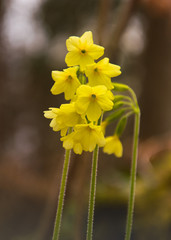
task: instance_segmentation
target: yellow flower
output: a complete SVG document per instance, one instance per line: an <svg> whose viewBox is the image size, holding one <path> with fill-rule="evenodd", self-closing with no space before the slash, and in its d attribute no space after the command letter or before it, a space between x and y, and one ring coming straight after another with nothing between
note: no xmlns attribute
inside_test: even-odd
<svg viewBox="0 0 171 240"><path fill-rule="evenodd" d="M61 141L63 141L63 146L65 149L69 149L73 148L74 152L77 154L81 154L83 150L86 151L92 152L96 146L97 145L99 145L101 147L105 145L105 139L101 129L101 126L94 125L91 123L89 124L79 124L74 127L74 132L66 136L61 138Z"/></svg>
<svg viewBox="0 0 171 240"><path fill-rule="evenodd" d="M106 143L103 149L104 152L108 154L112 154L116 155L117 158L122 157L123 152L123 148L122 144L117 135L113 135L115 136L111 136L104 138L106 139Z"/></svg>
<svg viewBox="0 0 171 240"><path fill-rule="evenodd" d="M86 68L85 72L87 76L89 81L89 85L92 86L101 85L105 85L109 90L114 88L112 83L111 81L111 77L115 77L121 74L120 67L120 66L109 63L109 59L108 58L104 58L97 63L94 63L90 65L87 65Z"/></svg>
<svg viewBox="0 0 171 240"><path fill-rule="evenodd" d="M87 115L87 116L90 121L94 121L98 120L102 112L102 110L104 111L108 111L112 109L113 107L113 101L112 101L114 98L113 94L109 91L107 89L105 86L101 85L93 87L92 87L85 85L81 85L77 90L76 95L77 93L76 106L76 111L80 114L82 114Z"/></svg>
<svg viewBox="0 0 171 240"><path fill-rule="evenodd" d="M101 126L103 134L105 134L107 125L108 125L108 122L106 121L102 121Z"/></svg>
<svg viewBox="0 0 171 240"><path fill-rule="evenodd" d="M78 67L74 67L66 69L65 69L62 71L52 71L52 77L55 82L52 88L51 89L52 94L56 95L61 93L64 92L66 101L67 100L72 99L76 91L76 90L80 85L80 83L77 77L77 75Z"/></svg>
<svg viewBox="0 0 171 240"><path fill-rule="evenodd" d="M68 66L71 66L80 65L81 71L84 71L87 64L91 64L94 63L94 60L99 58L100 57L104 54L104 48L100 46L93 43L92 31L88 31L84 33L80 38L75 36L69 37L69 39L67 39L66 44L68 51L69 51L66 56L65 61Z"/></svg>
<svg viewBox="0 0 171 240"><path fill-rule="evenodd" d="M81 118L81 116L76 112L75 107L75 103L71 103L69 104L63 104L59 107L61 108L49 108L49 110L48 111L44 111L44 116L47 118L52 119L51 124L50 122L50 127L52 127L54 131L60 131L61 129L61 134L62 136L66 135L66 133L68 129L68 127L72 127L76 125L77 124L86 122L85 121L85 120Z"/></svg>

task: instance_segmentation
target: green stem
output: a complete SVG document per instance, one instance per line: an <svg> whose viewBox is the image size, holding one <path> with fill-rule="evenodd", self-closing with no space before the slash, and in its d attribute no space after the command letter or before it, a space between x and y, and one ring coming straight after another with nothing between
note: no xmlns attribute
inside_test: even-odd
<svg viewBox="0 0 171 240"><path fill-rule="evenodd" d="M88 218L87 229L87 235L86 240L92 240L93 229L94 211L95 204L96 186L97 174L98 158L98 154L99 148L97 144L95 148L95 150L94 148L92 163L91 181L90 187L89 202Z"/></svg>
<svg viewBox="0 0 171 240"><path fill-rule="evenodd" d="M63 211L64 199L66 188L66 186L68 174L70 160L71 150L66 150L65 152L65 156L63 168L61 183L60 188L59 196L58 200L58 204L56 216L54 228L53 236L52 240L58 240L59 238L60 229L61 225L62 213ZM68 133L70 133L72 130L72 128L70 128Z"/></svg>
<svg viewBox="0 0 171 240"><path fill-rule="evenodd" d="M138 144L139 133L140 119L140 112L139 107L137 111L135 114L134 132L134 140L133 147L132 164L131 168L130 185L130 189L128 206L127 221L126 225L126 229L125 240L130 240L132 228L133 218L134 204L135 194L136 180L137 162Z"/></svg>
<svg viewBox="0 0 171 240"><path fill-rule="evenodd" d="M121 117L122 118L120 119L127 118L133 114L134 114L134 111L133 110L125 114Z"/></svg>
<svg viewBox="0 0 171 240"><path fill-rule="evenodd" d="M135 94L133 90L131 89L133 88L128 87L128 89L131 94L133 99L137 106L137 99Z"/></svg>

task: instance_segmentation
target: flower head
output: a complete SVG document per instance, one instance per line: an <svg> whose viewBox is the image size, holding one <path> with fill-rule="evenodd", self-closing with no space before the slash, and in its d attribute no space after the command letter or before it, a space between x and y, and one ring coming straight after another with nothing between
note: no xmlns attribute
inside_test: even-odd
<svg viewBox="0 0 171 240"><path fill-rule="evenodd" d="M87 64L91 64L94 63L94 60L99 58L100 57L104 54L104 48L100 46L93 43L92 31L88 31L84 33L80 38L75 36L71 37L70 36L68 40L67 38L66 44L68 51L69 51L66 56L65 61L68 66L71 66L80 65L81 70L84 71Z"/></svg>
<svg viewBox="0 0 171 240"><path fill-rule="evenodd" d="M113 105L113 101L112 101L114 97L112 93L110 91L109 92L105 86L101 85L93 87L91 87L87 85L82 85L77 89L77 93L76 106L76 110L79 114L83 114L87 115L87 116L90 121L94 121L98 120L102 112L102 110L104 111L108 111L112 109Z"/></svg>
<svg viewBox="0 0 171 240"><path fill-rule="evenodd" d="M117 158L122 157L123 152L123 148L122 144L117 135L113 135L115 136L111 136L104 138L106 139L106 143L103 149L104 152L108 154L112 154L116 155Z"/></svg>
<svg viewBox="0 0 171 240"><path fill-rule="evenodd" d="M115 77L121 74L120 67L120 66L109 63L109 59L108 58L104 58L97 63L94 63L90 65L87 65L86 68L85 72L87 76L89 81L89 85L92 86L101 85L105 85L109 90L114 88L111 81L111 77Z"/></svg>
<svg viewBox="0 0 171 240"><path fill-rule="evenodd" d="M101 126L94 125L91 123L89 124L79 124L74 127L74 132L66 136L61 138L61 141L63 141L63 146L65 149L69 149L73 148L74 152L77 154L81 154L83 150L86 151L92 152L97 144L98 145L101 147L105 145L105 139L101 129Z"/></svg>
<svg viewBox="0 0 171 240"><path fill-rule="evenodd" d="M52 88L51 89L52 94L56 95L61 93L64 92L66 101L67 100L72 99L76 91L76 90L80 85L80 83L77 77L77 75L78 67L74 67L66 69L65 69L62 71L52 71L52 77L55 82Z"/></svg>
<svg viewBox="0 0 171 240"><path fill-rule="evenodd" d="M49 108L49 110L48 111L44 111L44 116L47 118L52 119L50 125L50 127L52 127L54 131L60 131L61 129L61 134L63 137L66 133L68 129L68 127L72 127L80 123L84 123L84 119L76 112L75 107L75 103L71 103L69 104L63 104L59 107L61 108Z"/></svg>

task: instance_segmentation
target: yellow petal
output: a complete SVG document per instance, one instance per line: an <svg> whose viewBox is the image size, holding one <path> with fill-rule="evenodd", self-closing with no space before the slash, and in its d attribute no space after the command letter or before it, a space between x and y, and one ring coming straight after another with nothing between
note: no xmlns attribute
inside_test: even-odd
<svg viewBox="0 0 171 240"><path fill-rule="evenodd" d="M76 143L76 145L75 143L73 149L76 154L81 154L83 150L82 147L80 143Z"/></svg>
<svg viewBox="0 0 171 240"><path fill-rule="evenodd" d="M80 38L81 42L85 44L85 42L88 46L89 45L93 44L93 39L92 32L90 31L88 31L84 33Z"/></svg>
<svg viewBox="0 0 171 240"><path fill-rule="evenodd" d="M119 158L122 157L123 153L123 149L122 144L118 142L118 143L115 147L115 149L114 154L117 155L115 156Z"/></svg>
<svg viewBox="0 0 171 240"><path fill-rule="evenodd" d="M114 100L114 96L112 92L111 91L107 91L107 94L106 94L109 99L113 101Z"/></svg>
<svg viewBox="0 0 171 240"><path fill-rule="evenodd" d="M80 83L79 81L74 81L69 84L68 85L66 89L65 90L65 99L68 100L73 98L77 88L79 87Z"/></svg>
<svg viewBox="0 0 171 240"><path fill-rule="evenodd" d="M65 91L66 87L66 85L65 81L57 81L59 82L55 82L51 89L52 90L50 90L53 95L57 95Z"/></svg>
<svg viewBox="0 0 171 240"><path fill-rule="evenodd" d="M53 113L58 114L60 110L58 109L60 108L56 108L50 107L52 108L49 108Z"/></svg>
<svg viewBox="0 0 171 240"><path fill-rule="evenodd" d="M75 51L79 46L80 42L80 38L75 36L71 36L73 37L68 37L70 38L66 40L66 44L68 51Z"/></svg>
<svg viewBox="0 0 171 240"><path fill-rule="evenodd" d="M87 151L92 152L95 148L97 144L97 140L94 136L93 134L90 134L88 138L88 142L89 140L87 147Z"/></svg>
<svg viewBox="0 0 171 240"><path fill-rule="evenodd" d="M111 78L106 75L102 74L99 74L99 79L98 77L97 82L100 84L104 84L107 88L108 89L110 90L114 88L114 87L111 81Z"/></svg>
<svg viewBox="0 0 171 240"><path fill-rule="evenodd" d="M44 117L50 119L54 118L55 116L56 118L56 114L53 112L51 111L53 110L47 110L49 111L44 111Z"/></svg>
<svg viewBox="0 0 171 240"><path fill-rule="evenodd" d="M97 59L101 57L104 53L104 47L99 46L99 45L94 44L89 46L87 52L88 50L88 54L94 59Z"/></svg>
<svg viewBox="0 0 171 240"><path fill-rule="evenodd" d="M50 127L54 128L53 129L53 131L59 131L60 129L58 122L57 123L56 118L53 118L51 122L50 123Z"/></svg>
<svg viewBox="0 0 171 240"><path fill-rule="evenodd" d="M96 64L100 67L103 68L103 66L108 64L109 62L109 58L106 57L102 59Z"/></svg>
<svg viewBox="0 0 171 240"><path fill-rule="evenodd" d="M108 111L112 109L114 104L109 98L108 96L102 95L100 96L98 96L98 103L102 110L103 109L104 111Z"/></svg>
<svg viewBox="0 0 171 240"><path fill-rule="evenodd" d="M68 128L69 127L64 127L66 128L62 128L61 131L61 136L65 136L67 132Z"/></svg>
<svg viewBox="0 0 171 240"><path fill-rule="evenodd" d="M81 85L77 90L77 95L82 97L86 97L91 95L92 93L92 88L90 86L86 85Z"/></svg>
<svg viewBox="0 0 171 240"><path fill-rule="evenodd" d="M73 138L74 134L72 131L72 133L67 135L67 136L62 137L60 140L63 141L63 146L65 149L69 149L73 148L73 143L74 145Z"/></svg>
<svg viewBox="0 0 171 240"><path fill-rule="evenodd" d="M77 90L77 96L78 96L76 101L75 103L76 111L80 114L81 114L85 113L87 109L90 102L90 97L92 92L92 88L89 86L85 85L81 85Z"/></svg>
<svg viewBox="0 0 171 240"><path fill-rule="evenodd" d="M120 67L120 66L113 64L109 63L109 58L105 58L101 60L96 64L101 68L103 74L104 74L110 77L115 77L121 74Z"/></svg>
<svg viewBox="0 0 171 240"><path fill-rule="evenodd" d="M104 137L104 135L102 131L102 127L101 126L97 126L99 127L98 131L96 131L96 135L97 143L100 147L103 147L105 145L106 141Z"/></svg>
<svg viewBox="0 0 171 240"><path fill-rule="evenodd" d="M90 102L90 103L87 110L87 116L90 121L94 121L98 120L101 115L101 109L99 105L98 105L96 101L94 101Z"/></svg>
<svg viewBox="0 0 171 240"><path fill-rule="evenodd" d="M106 65L106 68L103 68L103 73L111 77L115 77L120 75L121 74L120 67L120 66L109 63L107 67Z"/></svg>
<svg viewBox="0 0 171 240"><path fill-rule="evenodd" d="M92 88L93 95L94 93L97 97L98 99L98 97L106 94L107 90L106 86L102 85L98 85L100 86L96 86Z"/></svg>
<svg viewBox="0 0 171 240"><path fill-rule="evenodd" d="M64 72L60 71L53 71L51 72L52 78L54 81L60 81L64 79L65 79L66 75Z"/></svg>
<svg viewBox="0 0 171 240"><path fill-rule="evenodd" d="M81 70L82 71L84 71L85 70L87 65L90 64L94 63L94 61L92 57L90 55L86 54L85 55L81 55L79 63Z"/></svg>
<svg viewBox="0 0 171 240"><path fill-rule="evenodd" d="M75 67L71 67L63 70L67 75L71 75L73 78L77 78L77 72L79 68L78 66L73 66Z"/></svg>
<svg viewBox="0 0 171 240"><path fill-rule="evenodd" d="M103 149L104 152L108 154L112 154L113 152L113 145L112 140L113 142L113 136L110 136L106 138L106 143Z"/></svg>
<svg viewBox="0 0 171 240"><path fill-rule="evenodd" d="M72 66L79 65L80 61L81 53L80 55L79 51L71 51L73 52L68 52L65 58L65 63L66 61L67 66Z"/></svg>
<svg viewBox="0 0 171 240"><path fill-rule="evenodd" d="M84 114L87 110L89 103L89 98L87 97L80 97L82 98L78 98L75 104L76 108L76 111L80 114Z"/></svg>
<svg viewBox="0 0 171 240"><path fill-rule="evenodd" d="M103 150L104 152L110 154L114 154L118 157L122 157L123 152L123 148L122 144L119 139L118 136L114 135L115 136L110 136L106 138L106 143Z"/></svg>

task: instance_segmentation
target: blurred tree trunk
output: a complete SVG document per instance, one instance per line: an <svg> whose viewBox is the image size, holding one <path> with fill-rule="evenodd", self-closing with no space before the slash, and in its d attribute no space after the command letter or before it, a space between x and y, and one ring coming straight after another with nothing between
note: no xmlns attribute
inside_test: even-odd
<svg viewBox="0 0 171 240"><path fill-rule="evenodd" d="M142 96L141 102L140 100L142 114L141 121L141 136L144 138L149 137L152 135L156 135L170 131L171 123L171 78L170 80L171 72L171 18L168 14L168 16L152 16L148 17L147 42L143 60L146 72L145 71Z"/></svg>
<svg viewBox="0 0 171 240"><path fill-rule="evenodd" d="M5 137L5 133L4 129L6 129L7 128L5 119L5 109L4 105L5 99L5 91L6 73L6 67L5 54L5 50L3 44L3 36L2 32L3 28L3 22L5 11L5 5L3 0L0 0L0 97L0 109L1 113L0 124L1 128L0 129L0 141L1 149L3 149L3 145Z"/></svg>

